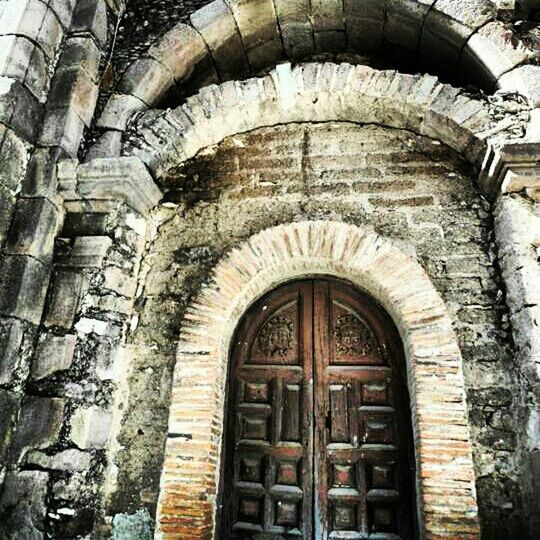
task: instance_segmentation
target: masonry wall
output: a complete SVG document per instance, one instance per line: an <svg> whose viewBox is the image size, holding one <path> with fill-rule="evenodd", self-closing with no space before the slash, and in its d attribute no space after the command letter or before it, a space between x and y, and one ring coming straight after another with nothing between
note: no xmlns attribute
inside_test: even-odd
<svg viewBox="0 0 540 540"><path fill-rule="evenodd" d="M137 322L131 335L132 369L129 381L130 393L119 438L122 448L114 458L118 468L117 485L112 489L108 513L132 514L144 507L154 514L159 488L159 480L168 409L168 390L175 359L175 344L187 304L209 278L212 268L231 248L264 228L297 220L330 219L368 227L396 242L399 247L419 260L443 296L453 317L464 357L480 509L484 538L518 538L524 534L518 479L519 459L515 445L521 417L518 380L514 364L509 322L493 244L490 208L473 184L474 172L452 151L435 141L415 136L408 132L371 126L323 123L291 125L264 129L230 139L179 169L163 187L167 196L153 215L153 228L141 272Z"/></svg>

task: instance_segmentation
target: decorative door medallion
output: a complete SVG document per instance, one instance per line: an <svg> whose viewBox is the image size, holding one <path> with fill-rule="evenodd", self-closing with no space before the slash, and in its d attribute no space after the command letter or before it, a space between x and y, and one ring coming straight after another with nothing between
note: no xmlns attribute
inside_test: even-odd
<svg viewBox="0 0 540 540"><path fill-rule="evenodd" d="M237 331L233 349L229 383L228 412L221 485L219 538L266 540L289 539L321 540L332 539L411 539L415 537L412 438L408 397L404 375L404 361L399 338L391 320L372 299L342 282L321 279L295 282L284 286L269 294L255 305L244 318Z"/></svg>

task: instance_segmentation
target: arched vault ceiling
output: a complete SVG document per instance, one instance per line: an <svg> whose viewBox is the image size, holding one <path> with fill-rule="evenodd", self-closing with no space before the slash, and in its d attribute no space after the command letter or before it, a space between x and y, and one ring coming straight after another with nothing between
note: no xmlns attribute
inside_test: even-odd
<svg viewBox="0 0 540 540"><path fill-rule="evenodd" d="M518 40L510 27L497 19L497 6L489 0L215 0L191 14L189 24L179 23L164 34L128 68L97 122L97 128L123 132L133 113L153 107L173 107L208 84L246 78L262 73L287 60L294 63L308 59L334 58L384 69L397 69L402 72L434 74L458 86L474 85L490 92L498 88L523 94L535 106L540 105L540 67L536 65L538 53ZM119 137L107 132L99 147L118 146Z"/></svg>

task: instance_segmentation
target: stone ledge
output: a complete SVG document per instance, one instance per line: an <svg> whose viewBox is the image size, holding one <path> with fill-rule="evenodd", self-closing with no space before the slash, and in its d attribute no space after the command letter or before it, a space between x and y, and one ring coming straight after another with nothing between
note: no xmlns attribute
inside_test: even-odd
<svg viewBox="0 0 540 540"><path fill-rule="evenodd" d="M158 203L162 195L142 161L135 157L125 157L121 158L106 158L98 159L82 164L73 160L59 161L57 173L60 197L66 202L91 200L106 201L123 201L139 212L147 214L150 209Z"/></svg>
<svg viewBox="0 0 540 540"><path fill-rule="evenodd" d="M533 200L540 201L540 162L538 157L540 150L540 143L517 142L504 146L500 149L491 152L487 159L480 177L480 181L490 193L513 193L523 191Z"/></svg>

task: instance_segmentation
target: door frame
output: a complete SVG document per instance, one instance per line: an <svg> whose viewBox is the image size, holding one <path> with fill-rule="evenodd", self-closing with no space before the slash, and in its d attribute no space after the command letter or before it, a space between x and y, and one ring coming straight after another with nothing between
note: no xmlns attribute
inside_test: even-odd
<svg viewBox="0 0 540 540"><path fill-rule="evenodd" d="M282 283L311 276L329 276L346 280L381 304L397 326L405 350L408 388L410 392L416 460L417 506L420 538L437 538L449 531L459 538L475 539L480 537L471 442L461 355L450 317L438 292L420 264L395 246L391 241L368 230L338 222L326 221L308 221L277 226L258 233L235 249L216 266L209 284L189 307L181 330L173 382L171 410L158 506L156 538L216 538L216 502L221 469L221 440L223 433L224 398L231 344L238 321L253 302Z"/></svg>

